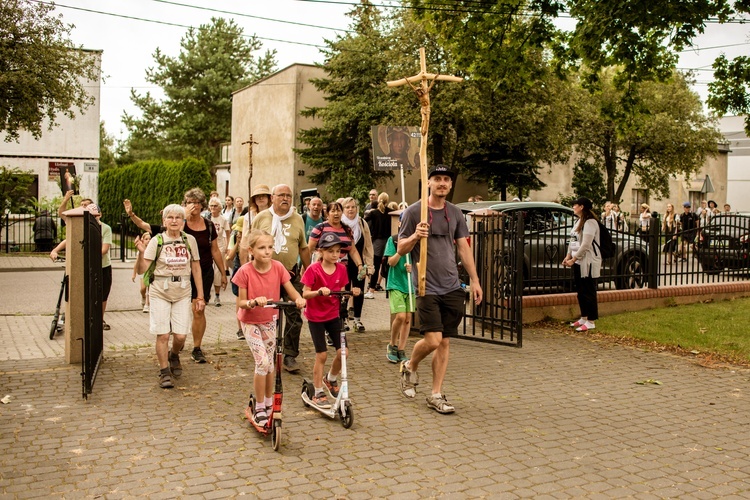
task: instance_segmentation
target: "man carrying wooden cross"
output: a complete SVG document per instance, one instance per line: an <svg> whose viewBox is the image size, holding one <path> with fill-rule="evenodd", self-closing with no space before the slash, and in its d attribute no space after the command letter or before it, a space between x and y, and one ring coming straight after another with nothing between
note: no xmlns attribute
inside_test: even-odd
<svg viewBox="0 0 750 500"><path fill-rule="evenodd" d="M410 360L402 362L400 367L401 389L406 397L415 398L418 381L417 370L421 361L433 351L432 367L433 378L431 395L427 397L428 406L441 413L453 413L455 409L442 393L442 386L448 366L450 339L458 334L458 327L464 315L466 295L460 284L456 259L455 245L464 268L470 277L470 294L476 304L482 303L482 293L471 249L467 241L469 232L461 210L446 200L456 175L444 165L436 165L429 171L428 180L429 195L427 199L428 211L428 222L421 222L421 201L411 205L403 213L398 238L398 255L410 254L416 263L420 257L420 240L428 237L425 295L417 297L416 303L422 337L414 346ZM413 275L416 287L417 275Z"/></svg>

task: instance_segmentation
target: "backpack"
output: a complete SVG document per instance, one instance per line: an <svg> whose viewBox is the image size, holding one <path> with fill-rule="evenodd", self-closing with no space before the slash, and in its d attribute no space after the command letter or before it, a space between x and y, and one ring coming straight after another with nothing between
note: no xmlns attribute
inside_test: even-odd
<svg viewBox="0 0 750 500"><path fill-rule="evenodd" d="M600 234L600 242L597 246L599 247L602 259L606 259L611 258L615 256L617 251L617 247L612 238L611 234L607 228L600 222L598 222Z"/></svg>
<svg viewBox="0 0 750 500"><path fill-rule="evenodd" d="M215 229L214 223L211 219L211 214L209 213L208 217L203 217L207 229L209 234L208 237L209 241L209 245L211 245L213 240L212 235L212 226Z"/></svg>
<svg viewBox="0 0 750 500"><path fill-rule="evenodd" d="M163 233L156 234L157 244L157 248L155 257L143 275L143 281L146 286L149 286L154 280L154 271L163 246ZM187 238L187 234L183 231L181 234L182 241L185 245L190 256L190 260L192 261L192 252Z"/></svg>

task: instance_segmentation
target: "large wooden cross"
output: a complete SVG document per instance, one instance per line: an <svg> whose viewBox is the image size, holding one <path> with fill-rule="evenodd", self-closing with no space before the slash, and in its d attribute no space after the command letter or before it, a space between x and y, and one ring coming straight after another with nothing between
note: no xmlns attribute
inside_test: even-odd
<svg viewBox="0 0 750 500"><path fill-rule="evenodd" d="M427 73L425 51L424 47L419 49L420 55L420 72L413 76L393 81L388 81L387 86L392 87L408 85L413 89L417 96L421 107L421 133L420 156L421 184L421 222L428 222L428 195L427 140L430 116L430 100L429 93L436 81L462 82L463 78L454 76L431 73ZM427 248L427 238L423 238L420 242L420 257L417 265L418 275L418 296L424 296L426 283Z"/></svg>

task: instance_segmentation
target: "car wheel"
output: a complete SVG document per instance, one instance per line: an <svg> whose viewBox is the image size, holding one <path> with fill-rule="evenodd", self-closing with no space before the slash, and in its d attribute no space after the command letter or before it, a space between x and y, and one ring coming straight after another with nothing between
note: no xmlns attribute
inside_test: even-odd
<svg viewBox="0 0 750 500"><path fill-rule="evenodd" d="M723 269L723 265L721 263L717 258L713 258L709 256L700 259L701 267L704 272L709 275L716 275L720 274Z"/></svg>
<svg viewBox="0 0 750 500"><path fill-rule="evenodd" d="M629 253L623 257L618 268L618 276L615 283L617 289L636 289L643 288L647 283L646 266L647 262L646 255L639 253Z"/></svg>

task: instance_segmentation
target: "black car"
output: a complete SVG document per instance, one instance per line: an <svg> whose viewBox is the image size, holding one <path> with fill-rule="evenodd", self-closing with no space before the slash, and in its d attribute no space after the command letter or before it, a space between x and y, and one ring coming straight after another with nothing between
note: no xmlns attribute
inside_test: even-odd
<svg viewBox="0 0 750 500"><path fill-rule="evenodd" d="M566 254L571 232L576 220L572 209L561 204L549 202L496 202L460 203L456 205L466 214L471 229L471 212L478 210L487 209L512 216L521 211L524 221L524 244L523 273L524 293L531 294L572 289L572 270L560 264ZM604 260L601 274L600 283L613 283L617 289L628 289L641 288L646 284L647 276L648 249L644 241L628 233L615 231L610 231L617 248L616 256Z"/></svg>
<svg viewBox="0 0 750 500"><path fill-rule="evenodd" d="M725 270L738 270L750 268L750 214L718 214L711 218L704 228L699 228L695 244L695 253L704 272L711 274L717 274Z"/></svg>

